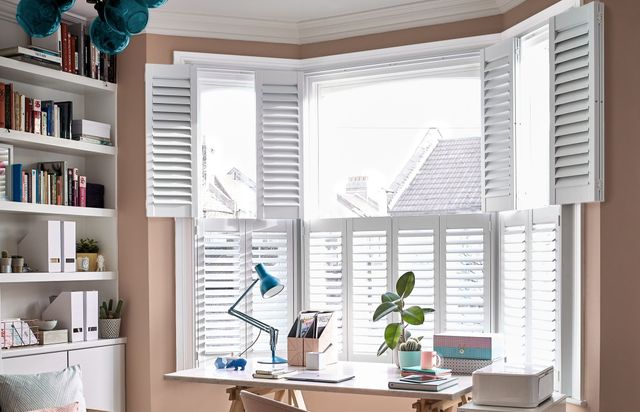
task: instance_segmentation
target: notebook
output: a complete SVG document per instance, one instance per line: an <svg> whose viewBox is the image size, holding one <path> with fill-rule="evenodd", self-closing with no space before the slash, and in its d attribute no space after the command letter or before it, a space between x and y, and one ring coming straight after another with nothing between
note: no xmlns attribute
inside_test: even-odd
<svg viewBox="0 0 640 412"><path fill-rule="evenodd" d="M302 381L316 382L329 383L338 383L353 379L355 375L341 373L339 372L319 372L305 371L289 376L285 376L285 379L289 380Z"/></svg>
<svg viewBox="0 0 640 412"><path fill-rule="evenodd" d="M432 380L420 383L412 383L400 380L396 381L390 381L387 386L392 389L413 390L422 391L436 392L457 385L458 381L458 378L446 378L440 379Z"/></svg>

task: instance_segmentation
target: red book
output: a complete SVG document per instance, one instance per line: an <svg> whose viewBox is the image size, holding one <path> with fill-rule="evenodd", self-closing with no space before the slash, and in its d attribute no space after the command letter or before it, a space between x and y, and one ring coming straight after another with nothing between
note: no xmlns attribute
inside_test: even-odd
<svg viewBox="0 0 640 412"><path fill-rule="evenodd" d="M32 132L36 134L42 134L41 115L41 100L37 99L32 99L33 105L33 113L32 120L33 118L32 128Z"/></svg>
<svg viewBox="0 0 640 412"><path fill-rule="evenodd" d="M25 132L33 132L32 126L32 122L33 102L31 98L25 97Z"/></svg>
<svg viewBox="0 0 640 412"><path fill-rule="evenodd" d="M86 176L79 176L79 206L82 207L86 207Z"/></svg>
<svg viewBox="0 0 640 412"><path fill-rule="evenodd" d="M62 205L62 190L63 180L61 176L57 176L56 181L56 205Z"/></svg>
<svg viewBox="0 0 640 412"><path fill-rule="evenodd" d="M15 115L15 111L14 107L15 103L15 98L13 90L13 84L7 84L5 88L6 98L6 102L7 106L5 108L6 117L5 120L7 127L14 129L16 129L16 124L12 121Z"/></svg>
<svg viewBox="0 0 640 412"><path fill-rule="evenodd" d="M61 23L61 29L62 51L61 55L62 59L62 67L63 71L68 72L70 66L68 62L69 48L68 27L66 23Z"/></svg>

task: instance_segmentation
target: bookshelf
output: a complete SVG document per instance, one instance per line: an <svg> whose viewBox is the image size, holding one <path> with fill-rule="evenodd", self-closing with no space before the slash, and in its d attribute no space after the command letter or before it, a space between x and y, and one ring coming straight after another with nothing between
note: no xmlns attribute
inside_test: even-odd
<svg viewBox="0 0 640 412"><path fill-rule="evenodd" d="M19 131L6 129L0 129L0 143L4 143L20 148L31 149L41 151L48 151L52 153L77 155L84 156L115 156L116 152L116 148L112 146L101 145L57 138Z"/></svg>
<svg viewBox="0 0 640 412"><path fill-rule="evenodd" d="M113 218L117 215L115 209L106 209L55 205L37 204L6 201L0 201L0 213L23 214L34 214L56 216L88 217Z"/></svg>
<svg viewBox="0 0 640 412"><path fill-rule="evenodd" d="M107 271L103 272L84 272L62 273L18 273L0 274L0 287L4 284L39 283L52 282L105 281L117 280L117 272L113 271Z"/></svg>

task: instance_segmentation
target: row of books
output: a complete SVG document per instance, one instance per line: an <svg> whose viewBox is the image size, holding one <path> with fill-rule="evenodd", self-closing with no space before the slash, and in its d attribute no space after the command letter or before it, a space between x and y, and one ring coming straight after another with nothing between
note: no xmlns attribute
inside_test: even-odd
<svg viewBox="0 0 640 412"><path fill-rule="evenodd" d="M71 139L72 135L73 103L69 101L55 102L51 100L42 100L25 96L14 90L14 84L0 82L0 128L11 129L26 132L67 139Z"/></svg>
<svg viewBox="0 0 640 412"><path fill-rule="evenodd" d="M86 194L87 182L85 176L80 176L77 168L68 168L66 161L46 162L38 163L29 170L21 164L11 164L11 186L12 190L11 199L16 202L53 205L58 205L86 207Z"/></svg>

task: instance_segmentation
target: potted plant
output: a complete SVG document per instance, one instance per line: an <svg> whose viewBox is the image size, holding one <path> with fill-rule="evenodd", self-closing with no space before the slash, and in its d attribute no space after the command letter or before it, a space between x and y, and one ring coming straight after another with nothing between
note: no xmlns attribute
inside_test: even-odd
<svg viewBox="0 0 640 412"><path fill-rule="evenodd" d="M12 260L9 256L7 251L3 250L1 253L0 264L0 273L11 273L12 269Z"/></svg>
<svg viewBox="0 0 640 412"><path fill-rule="evenodd" d="M415 274L411 271L403 274L396 283L396 292L387 292L381 295L381 304L378 306L373 315L373 321L378 321L386 318L389 314L397 313L399 317L399 322L392 322L387 325L384 332L384 341L380 346L378 350L378 357L383 354L389 349L393 349L394 361L398 367L415 366L420 364L420 343L421 337L411 339L411 334L408 329L409 324L416 326L424 324L425 318L425 314L435 311L431 308L423 308L419 306L407 306L405 300L409 297L413 290L415 285ZM409 363L414 363L417 358L417 362L413 365L400 364L400 351L405 352L416 352L411 354L402 355L403 359ZM404 350L399 347L403 344L407 344L403 346Z"/></svg>
<svg viewBox="0 0 640 412"><path fill-rule="evenodd" d="M110 299L108 304L104 300L100 308L99 327L99 334L101 339L113 339L118 338L120 334L121 318L124 301L120 299L115 307L113 299Z"/></svg>
<svg viewBox="0 0 640 412"><path fill-rule="evenodd" d="M12 265L11 263L12 267L14 273L22 273L23 271L24 264L24 260L23 256L15 255L11 257Z"/></svg>
<svg viewBox="0 0 640 412"><path fill-rule="evenodd" d="M97 271L97 260L99 249L97 241L93 239L88 238L86 239L82 239L76 243L76 252L77 254L76 259L78 271L89 271L93 272ZM88 265L86 264L88 261Z"/></svg>

